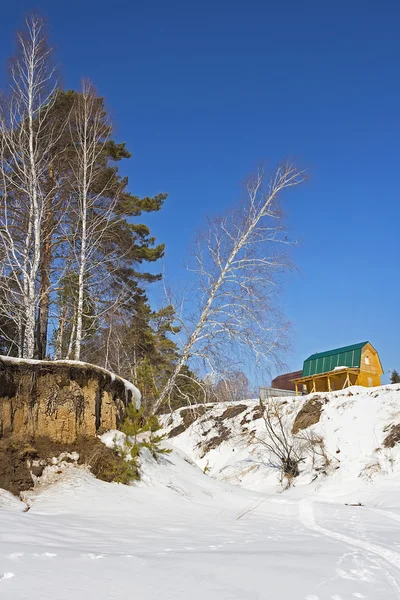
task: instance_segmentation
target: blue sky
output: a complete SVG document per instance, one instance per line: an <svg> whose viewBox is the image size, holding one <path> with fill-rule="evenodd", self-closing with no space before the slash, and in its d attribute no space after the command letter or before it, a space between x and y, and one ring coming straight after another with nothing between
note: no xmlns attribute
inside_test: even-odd
<svg viewBox="0 0 400 600"><path fill-rule="evenodd" d="M206 214L222 211L240 198L242 181L262 161L273 164L289 154L310 168L310 180L285 199L285 211L292 236L300 241L293 254L299 270L286 278L281 304L293 323L292 352L286 357L289 369L301 368L303 360L311 353L368 339L380 353L384 370L400 366L399 338L400 252L399 230L400 46L398 32L400 5L396 0L317 2L249 0L131 2L94 0L59 2L38 0L33 4L24 0L3 5L0 27L0 57L4 62L11 52L14 31L20 26L24 13L34 8L48 19L52 42L56 45L65 87L77 87L82 76L90 77L106 100L116 126L116 139L126 142L134 157L124 166L133 192L142 195L166 191L170 195L163 210L148 220L157 237L168 245L164 267L173 281L183 281L182 266L195 230L202 225Z"/></svg>

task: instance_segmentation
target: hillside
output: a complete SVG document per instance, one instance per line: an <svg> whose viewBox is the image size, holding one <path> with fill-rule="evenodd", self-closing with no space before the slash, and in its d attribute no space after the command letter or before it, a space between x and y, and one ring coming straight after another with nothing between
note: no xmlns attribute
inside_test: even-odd
<svg viewBox="0 0 400 600"><path fill-rule="evenodd" d="M172 417L165 418L165 425L172 443L190 456L198 466L213 477L247 489L270 493L282 491L290 483L297 494L304 487L304 493L314 493L327 498L364 493L373 495L377 485L400 485L400 444L395 443L400 441L400 385L388 385L375 388L351 387L340 392L322 393L299 397L282 398L278 400L286 435L291 439L301 458L299 465L300 475L289 482L282 479L278 461L264 444L269 441L258 399L230 404L215 404L205 412L204 406L178 410ZM279 435L279 427L275 420L276 431Z"/></svg>
<svg viewBox="0 0 400 600"><path fill-rule="evenodd" d="M320 420L311 427L324 436L327 455L340 457L324 475L317 462L306 456L294 485L283 493L277 468L270 464L260 446L245 448L244 439L253 428L261 436L263 429L256 401L212 407L211 412L191 422L182 410L174 415L168 429L180 428L180 434L170 438L171 453L155 461L146 449L142 454L143 479L131 487L96 480L86 467L56 464L21 500L0 490L0 597L10 600L85 600L89 595L99 600L115 600L129 596L143 600L205 600L352 600L359 598L394 600L400 598L400 553L399 446L383 447L393 425L399 422L400 386L388 386L373 390L352 389L334 396L313 398L321 402ZM299 408L306 409L310 398L288 399L284 405L288 423L293 424ZM311 412L306 410L301 418L304 425ZM212 477L202 472L207 464ZM316 421L315 403L312 418Z"/></svg>

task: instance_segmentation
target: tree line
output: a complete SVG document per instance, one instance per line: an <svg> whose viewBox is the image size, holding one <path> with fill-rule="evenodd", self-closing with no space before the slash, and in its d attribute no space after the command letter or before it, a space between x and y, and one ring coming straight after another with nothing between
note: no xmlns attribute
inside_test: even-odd
<svg viewBox="0 0 400 600"><path fill-rule="evenodd" d="M139 364L145 355L157 360L173 351L166 337L172 318L169 307L157 312L151 311L143 285L160 279L160 275L151 274L141 267L162 258L165 245L157 244L148 227L137 220L144 214L160 210L167 196L164 192L154 197L139 198L128 191L128 180L119 173L118 163L131 156L125 144L115 142L112 137L112 125L105 110L104 99L98 96L89 81L83 81L81 89L64 91L59 87L42 19L29 16L24 31L17 34L17 54L11 61L9 86L0 100L0 245L1 259L0 290L1 304L0 311L1 353L28 359L56 358L92 361L137 378ZM127 354L126 347L133 347L133 353Z"/></svg>
<svg viewBox="0 0 400 600"><path fill-rule="evenodd" d="M131 156L125 144L113 140L113 128L103 101L90 81L83 81L80 90L64 90L60 87L42 19L31 15L17 36L17 53L10 63L9 84L0 99L0 353L27 359L59 359L81 360L98 364L134 381L154 409L208 399L211 392L232 390L232 380L248 387L238 366L253 356L256 362L276 360L288 329L275 305L276 274L290 266L284 253L272 249L289 243L282 225L278 198L284 190L302 183L305 174L290 163L284 164L268 175L261 169L247 182L245 199L233 212L212 221L199 237L193 260L195 278L189 306L168 292L162 309L152 310L145 288L162 277L145 269L164 255L164 248L141 220L146 214L161 210L168 194L141 198L128 191L128 179L120 174L119 163Z"/></svg>

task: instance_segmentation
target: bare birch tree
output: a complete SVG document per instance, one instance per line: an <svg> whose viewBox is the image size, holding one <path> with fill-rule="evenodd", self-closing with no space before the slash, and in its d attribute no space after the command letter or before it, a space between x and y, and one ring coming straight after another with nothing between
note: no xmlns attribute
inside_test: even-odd
<svg viewBox="0 0 400 600"><path fill-rule="evenodd" d="M275 306L276 274L289 267L289 261L280 248L288 242L281 220L279 198L285 190L299 185L305 178L305 172L290 163L280 165L269 177L262 168L246 184L246 199L237 210L224 217L211 221L206 232L199 237L192 270L195 274L198 305L189 315L176 307L181 331L186 335L181 341L181 353L175 369L161 393L155 407L157 411L179 385L179 379L183 366L188 363L202 366L203 371L214 374L216 378L232 370L233 365L243 359L261 364L276 358L287 329Z"/></svg>
<svg viewBox="0 0 400 600"><path fill-rule="evenodd" d="M41 253L43 219L46 207L53 190L45 189L43 183L48 166L50 155L56 141L55 134L47 117L51 107L55 89L54 72L50 60L51 51L47 46L43 23L38 17L28 17L25 30L17 35L18 54L11 66L11 90L9 96L3 99L0 117L0 242L3 256L1 285L7 300L2 310L15 322L18 331L18 355L30 359L34 356L35 340L36 314L39 301L38 281Z"/></svg>

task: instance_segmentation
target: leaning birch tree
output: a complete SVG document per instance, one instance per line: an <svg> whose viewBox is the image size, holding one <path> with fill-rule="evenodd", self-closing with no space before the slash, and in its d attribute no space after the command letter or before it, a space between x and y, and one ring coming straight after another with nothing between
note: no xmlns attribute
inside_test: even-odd
<svg viewBox="0 0 400 600"><path fill-rule="evenodd" d="M56 135L48 116L53 101L55 88L54 73L50 60L51 50L48 48L42 20L34 16L26 19L25 30L17 35L18 53L11 66L11 92L3 98L0 117L0 240L2 256L1 292L5 300L2 310L15 324L18 331L17 354L28 359L34 357L35 343L36 314L40 297L38 281L41 253L43 220L46 206L54 190L45 189L44 183L50 156L56 142Z"/></svg>
<svg viewBox="0 0 400 600"><path fill-rule="evenodd" d="M284 163L269 175L261 168L246 183L246 199L237 209L226 216L212 221L205 232L199 236L194 257L194 266L190 269L195 273L196 286L195 295L198 301L197 308L191 303L189 312L180 310L175 305L182 334L180 357L173 372L154 406L155 412L165 403L169 401L173 393L179 393L180 377L183 367L189 363L198 367L215 378L222 377L224 373L232 371L232 366L242 360L262 364L277 358L288 328L275 306L276 276L290 265L283 247L288 242L282 222L282 215L279 205L280 197L285 190L299 185L305 178L305 172L291 163Z"/></svg>

